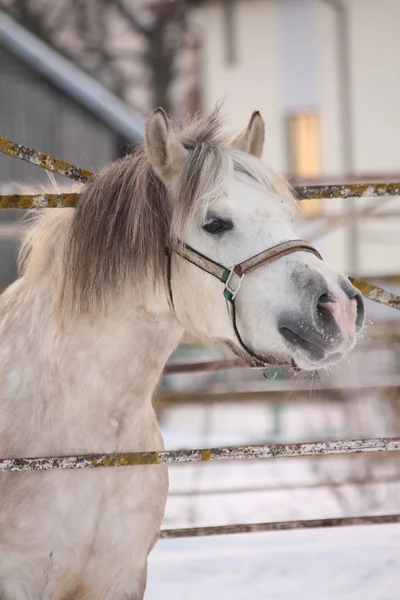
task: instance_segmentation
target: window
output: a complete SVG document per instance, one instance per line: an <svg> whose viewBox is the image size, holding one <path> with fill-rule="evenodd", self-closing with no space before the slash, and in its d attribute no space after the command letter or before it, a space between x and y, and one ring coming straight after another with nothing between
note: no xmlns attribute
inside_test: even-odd
<svg viewBox="0 0 400 600"><path fill-rule="evenodd" d="M321 176L321 151L320 128L320 121L319 117L315 112L309 111L304 111L291 115L288 120L288 131L290 170L290 174L296 177L307 179L312 179ZM317 214L321 208L321 200L309 200L301 203L302 212L307 216Z"/></svg>

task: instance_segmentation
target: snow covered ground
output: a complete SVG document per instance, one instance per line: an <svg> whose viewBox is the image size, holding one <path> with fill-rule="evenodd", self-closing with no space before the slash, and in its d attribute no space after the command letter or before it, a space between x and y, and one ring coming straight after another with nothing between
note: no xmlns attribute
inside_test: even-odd
<svg viewBox="0 0 400 600"><path fill-rule="evenodd" d="M149 576L146 600L398 600L400 596L400 527L393 525L285 532L243 534L228 536L180 540L161 540L151 555L149 565Z"/></svg>
<svg viewBox="0 0 400 600"><path fill-rule="evenodd" d="M148 585L146 600L312 600L400 600L400 525L370 526L237 535L160 541L150 556ZM266 521L393 513L400 512L400 469L397 453L382 459L370 458L364 456L289 459L173 466L170 470L170 492L163 527L168 528ZM318 440L323 438L340 439L362 435L395 435L396 431L388 431L385 411L366 390L356 408L345 408L342 402L320 404L308 395L303 403L284 405L279 415L279 427L276 431L276 407L262 403L252 403L170 408L162 419L166 448L198 447L278 441ZM395 478L391 483L330 487L330 483L350 477ZM244 491L259 487L261 491ZM237 491L223 494L226 489ZM290 489L298 484L303 488Z"/></svg>

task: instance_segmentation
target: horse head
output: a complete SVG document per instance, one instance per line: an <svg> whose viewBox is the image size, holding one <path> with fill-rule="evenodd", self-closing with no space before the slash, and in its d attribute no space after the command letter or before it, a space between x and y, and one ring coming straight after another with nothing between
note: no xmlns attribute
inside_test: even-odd
<svg viewBox="0 0 400 600"><path fill-rule="evenodd" d="M362 297L345 276L324 261L310 244L298 240L293 230L296 202L287 184L261 160L264 138L264 122L258 112L254 112L246 129L230 143L222 136L220 123L216 113L205 123L196 123L181 132L160 108L148 118L146 130L146 151L152 170L165 188L170 212L169 263L167 285L171 308L184 329L198 338L223 341L252 364L273 363L277 365L290 364L309 371L339 362L353 347L364 322L364 310Z"/></svg>

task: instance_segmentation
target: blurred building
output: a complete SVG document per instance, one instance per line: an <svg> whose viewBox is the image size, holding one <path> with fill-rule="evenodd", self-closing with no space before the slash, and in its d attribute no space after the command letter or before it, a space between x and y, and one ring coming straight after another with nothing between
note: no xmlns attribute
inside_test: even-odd
<svg viewBox="0 0 400 600"><path fill-rule="evenodd" d="M144 118L113 94L105 87L37 38L6 15L0 12L0 84L2 92L2 101L0 107L0 131L2 136L53 155L88 169L97 170L122 154L124 145L142 141ZM41 181L45 175L41 170L11 158L3 157L0 163L0 184Z"/></svg>
<svg viewBox="0 0 400 600"><path fill-rule="evenodd" d="M344 181L350 179L400 179L400 155L396 150L400 133L398 68L400 61L400 39L397 33L400 11L399 0L274 0L185 0L190 17L192 42L189 54L182 47L182 62L190 64L189 105L195 111L200 97L203 110L209 111L223 99L229 123L239 130L245 126L252 111L259 108L266 122L267 130L265 160L294 180ZM119 155L123 146L142 137L143 118L104 87L2 14L0 20L0 76L3 95L0 110L0 134L87 168L96 170ZM399 270L399 249L400 203L395 200L364 199L306 202L304 206L310 219L298 233L315 242L328 261L344 271L366 277L397 277ZM7 157L0 157L0 181L3 187L12 183L43 181L46 175L33 167ZM188 95L180 87L175 99L177 114L188 110ZM172 10L183 0L150 0L155 9Z"/></svg>
<svg viewBox="0 0 400 600"><path fill-rule="evenodd" d="M398 33L400 18L400 3L395 0L239 0L202 0L196 12L202 27L202 84L204 109L211 109L218 100L225 98L230 117L239 125L246 122L251 111L259 108L268 124L268 141L266 155L275 168L283 172L308 177L327 175L389 173L400 169L400 158L396 141L400 134L400 87L397 75L400 64L400 39Z"/></svg>
<svg viewBox="0 0 400 600"><path fill-rule="evenodd" d="M395 0L248 0L192 0L194 20L201 31L201 64L200 75L204 110L211 110L218 101L224 100L229 120L238 130L246 125L252 110L260 110L266 122L267 136L264 157L270 164L293 179L317 179L329 182L349 180L400 180L400 157L397 140L400 136L400 87L398 74L400 66L400 37L397 32L400 19L400 2ZM383 203L373 199L369 201L334 201L307 203L308 212L315 217L328 213L331 220L341 214L349 225L332 227L326 219L306 228L305 235L318 238L318 246L329 261L340 269L368 276L398 274L400 249L398 237L400 202L390 201L372 217L373 207ZM366 213L356 223L350 213L358 211ZM390 218L381 217L386 209Z"/></svg>
<svg viewBox="0 0 400 600"><path fill-rule="evenodd" d="M90 170L97 171L107 163L122 155L127 146L142 141L144 122L143 117L106 88L56 52L10 18L0 12L0 85L1 93L0 114L0 135ZM21 185L36 187L41 184L50 185L47 173L35 166L5 155L0 155L0 193L18 193ZM15 276L15 255L18 242L18 230L11 223L15 221L14 211L0 211L0 288L10 282ZM71 182L61 177L56 180L60 185L71 186Z"/></svg>

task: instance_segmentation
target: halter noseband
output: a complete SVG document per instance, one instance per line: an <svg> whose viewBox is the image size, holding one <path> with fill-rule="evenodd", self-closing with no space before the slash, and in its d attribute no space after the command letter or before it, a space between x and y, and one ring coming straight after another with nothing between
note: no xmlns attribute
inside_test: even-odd
<svg viewBox="0 0 400 600"><path fill-rule="evenodd" d="M269 365L266 360L248 347L243 340L237 327L235 299L247 274L260 267L292 253L301 251L310 252L322 260L321 254L308 242L303 240L290 240L276 245L251 257L243 262L237 264L230 269L214 261L187 245L179 242L173 246L172 250L183 258L224 283L223 294L227 302L228 310L236 337L241 347L247 355L251 357L252 366L265 368ZM174 309L171 281L171 253L167 250L168 260L168 291L171 305Z"/></svg>

